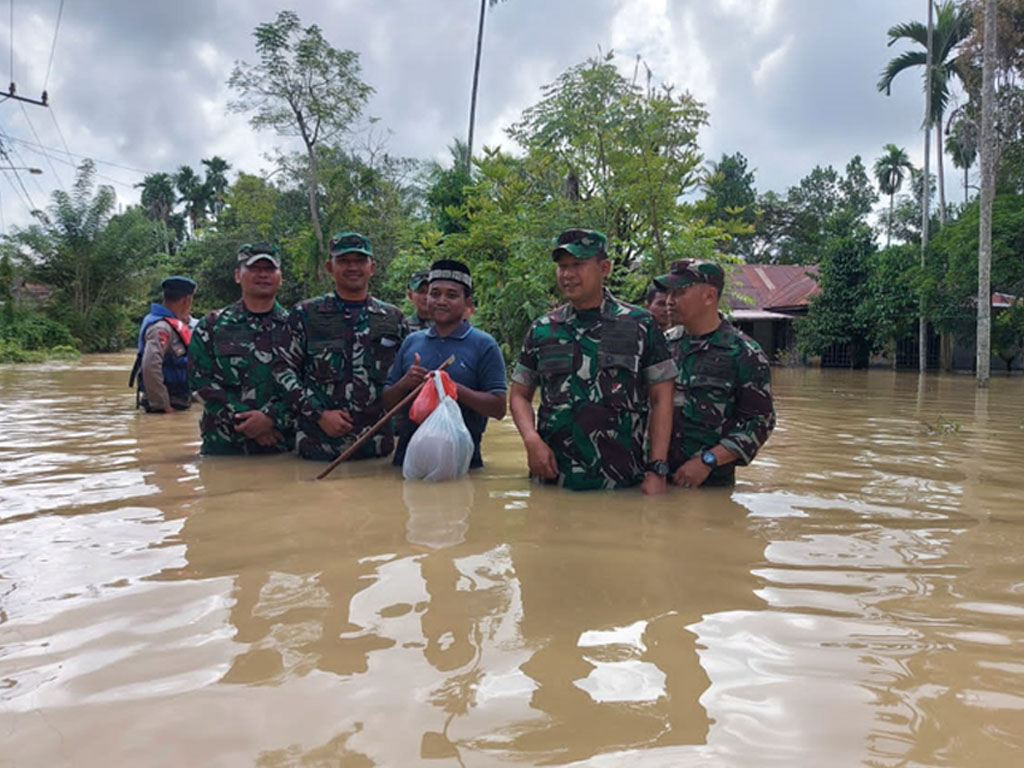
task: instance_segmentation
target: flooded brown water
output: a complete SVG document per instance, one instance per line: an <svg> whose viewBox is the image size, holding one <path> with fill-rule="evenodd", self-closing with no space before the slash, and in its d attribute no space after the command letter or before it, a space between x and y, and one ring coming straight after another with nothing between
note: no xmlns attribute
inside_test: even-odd
<svg viewBox="0 0 1024 768"><path fill-rule="evenodd" d="M130 356L92 356L76 362L0 367L0 766L473 766L551 764L610 766L1008 766L1024 762L1024 378L997 378L979 394L971 379L886 372L775 371L780 425L754 466L741 470L735 491L682 492L650 500L634 492L577 494L527 483L524 455L510 420L489 428L483 449L488 468L457 484L406 483L384 461L347 465L319 484L309 480L322 466L287 457L198 458L197 412L164 417L137 414L125 383Z"/></svg>

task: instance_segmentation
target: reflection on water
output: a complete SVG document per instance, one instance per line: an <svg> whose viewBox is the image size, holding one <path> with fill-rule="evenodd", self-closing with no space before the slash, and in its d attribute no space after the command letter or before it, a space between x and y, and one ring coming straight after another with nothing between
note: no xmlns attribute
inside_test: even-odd
<svg viewBox="0 0 1024 768"><path fill-rule="evenodd" d="M868 372L777 371L780 424L755 466L740 471L738 487L647 499L634 492L581 494L528 484L521 447L510 421L487 430L487 469L455 484L406 482L384 461L344 465L323 483L309 480L321 467L286 456L198 458L195 414L137 415L124 382L129 356L96 356L72 363L0 367L0 720L4 764L34 766L178 765L344 766L570 764L591 766L770 765L984 766L1016 764L1024 739L1024 512L1024 475L1017 466L1024 447L1024 379L995 379L990 392L976 393L971 379Z"/></svg>

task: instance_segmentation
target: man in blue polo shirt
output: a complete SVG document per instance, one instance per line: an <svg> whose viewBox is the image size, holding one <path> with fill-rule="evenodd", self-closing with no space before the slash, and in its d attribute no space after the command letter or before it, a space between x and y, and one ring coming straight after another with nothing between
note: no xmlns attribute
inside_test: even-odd
<svg viewBox="0 0 1024 768"><path fill-rule="evenodd" d="M381 395L384 408L391 408L422 381L429 370L435 369L452 354L456 359L446 370L457 386L457 399L466 425L473 439L474 451L469 468L483 467L480 444L488 417L500 420L505 416L507 382L504 361L495 339L487 333L473 327L465 318L472 307L472 279L467 265L453 260L438 260L432 266L429 274L428 309L434 326L411 334L402 342ZM398 442L392 463L402 466L407 445L418 425L410 420L407 408L397 419Z"/></svg>

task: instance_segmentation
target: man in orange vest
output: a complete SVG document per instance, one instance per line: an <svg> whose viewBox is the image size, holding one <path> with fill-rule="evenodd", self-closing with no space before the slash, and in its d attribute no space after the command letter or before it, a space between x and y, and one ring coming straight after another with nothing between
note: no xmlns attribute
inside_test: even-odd
<svg viewBox="0 0 1024 768"><path fill-rule="evenodd" d="M188 347L191 337L189 322L196 282L186 277L174 276L162 281L163 303L153 303L140 328L137 357L130 378L129 387L138 381L137 404L145 408L147 413L171 413L189 408L192 400L188 382Z"/></svg>

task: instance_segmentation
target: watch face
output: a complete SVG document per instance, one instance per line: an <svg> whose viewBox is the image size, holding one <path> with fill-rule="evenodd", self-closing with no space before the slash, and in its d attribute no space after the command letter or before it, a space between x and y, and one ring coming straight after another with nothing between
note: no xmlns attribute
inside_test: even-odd
<svg viewBox="0 0 1024 768"><path fill-rule="evenodd" d="M717 459L715 455L712 451L709 450L704 452L701 456L702 462L711 467L715 467L717 464Z"/></svg>

